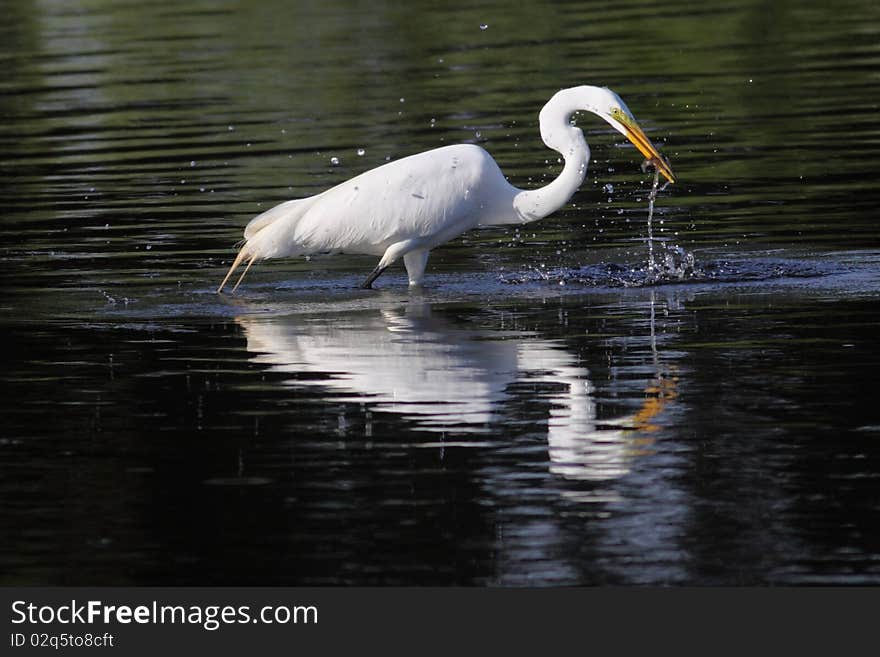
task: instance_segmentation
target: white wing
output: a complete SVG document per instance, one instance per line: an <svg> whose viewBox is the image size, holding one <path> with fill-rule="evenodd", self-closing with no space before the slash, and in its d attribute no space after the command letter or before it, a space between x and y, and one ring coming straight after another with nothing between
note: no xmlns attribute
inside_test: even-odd
<svg viewBox="0 0 880 657"><path fill-rule="evenodd" d="M427 249L448 240L492 216L511 214L512 199L517 190L509 185L495 162L485 150L475 145L456 145L429 151L398 160L366 172L314 197L284 203L251 220L245 232L250 253L262 258L340 251L381 255L387 247L399 241L422 238Z"/></svg>

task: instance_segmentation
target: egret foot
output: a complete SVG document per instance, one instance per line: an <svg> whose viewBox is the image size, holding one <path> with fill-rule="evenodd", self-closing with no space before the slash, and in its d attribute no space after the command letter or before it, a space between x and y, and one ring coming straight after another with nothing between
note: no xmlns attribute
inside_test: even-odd
<svg viewBox="0 0 880 657"><path fill-rule="evenodd" d="M385 271L386 267L377 266L368 277L364 282L361 287L364 289L372 289L372 283Z"/></svg>

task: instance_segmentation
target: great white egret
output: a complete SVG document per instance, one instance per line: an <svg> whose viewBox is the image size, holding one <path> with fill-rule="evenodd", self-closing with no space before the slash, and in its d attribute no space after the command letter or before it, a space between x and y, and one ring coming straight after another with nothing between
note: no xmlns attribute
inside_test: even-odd
<svg viewBox="0 0 880 657"><path fill-rule="evenodd" d="M402 257L412 286L422 281L430 250L479 225L523 224L541 219L561 208L582 184L591 153L581 130L571 124L571 115L578 111L588 111L598 115L626 137L671 183L675 180L668 161L648 139L621 98L610 89L592 86L579 86L558 91L539 113L539 127L544 144L564 156L564 169L550 184L534 190L522 190L510 185L493 159L482 147L470 144L447 146L420 153L377 167L315 196L284 202L253 218L244 229L244 243L217 291L221 291L236 268L247 259L247 266L233 289L233 293L255 260L322 253L357 253L381 256L379 263L362 285L367 289L389 265Z"/></svg>

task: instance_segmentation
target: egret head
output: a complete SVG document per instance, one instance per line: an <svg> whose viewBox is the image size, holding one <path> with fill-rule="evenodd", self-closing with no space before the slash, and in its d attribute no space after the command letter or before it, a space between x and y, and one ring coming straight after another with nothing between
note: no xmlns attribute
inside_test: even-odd
<svg viewBox="0 0 880 657"><path fill-rule="evenodd" d="M669 162L647 137L637 123L632 113L620 97L609 89L603 88L604 93L599 99L595 112L631 141L645 158L652 163L669 182L674 182L674 177Z"/></svg>

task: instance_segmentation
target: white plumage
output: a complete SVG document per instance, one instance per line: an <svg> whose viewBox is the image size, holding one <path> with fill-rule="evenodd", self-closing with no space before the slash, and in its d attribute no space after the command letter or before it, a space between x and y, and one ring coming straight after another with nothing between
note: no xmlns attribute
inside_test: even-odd
<svg viewBox="0 0 880 657"><path fill-rule="evenodd" d="M582 183L589 159L589 149L580 130L570 124L570 116L580 109L598 114L629 139L672 182L670 165L644 134L621 99L607 88L584 86L558 91L542 110L539 119L543 143L561 153L566 163L559 177L546 186L535 190L521 190L509 184L493 158L480 146L465 144L444 147L417 154L377 167L313 197L289 201L274 207L251 220L244 230L245 242L218 290L222 290L235 268L246 259L248 263L233 292L255 260L323 253L357 253L381 256L379 264L363 284L367 288L390 264L403 257L411 286L421 283L430 250L479 225L527 223L544 217L562 207Z"/></svg>

